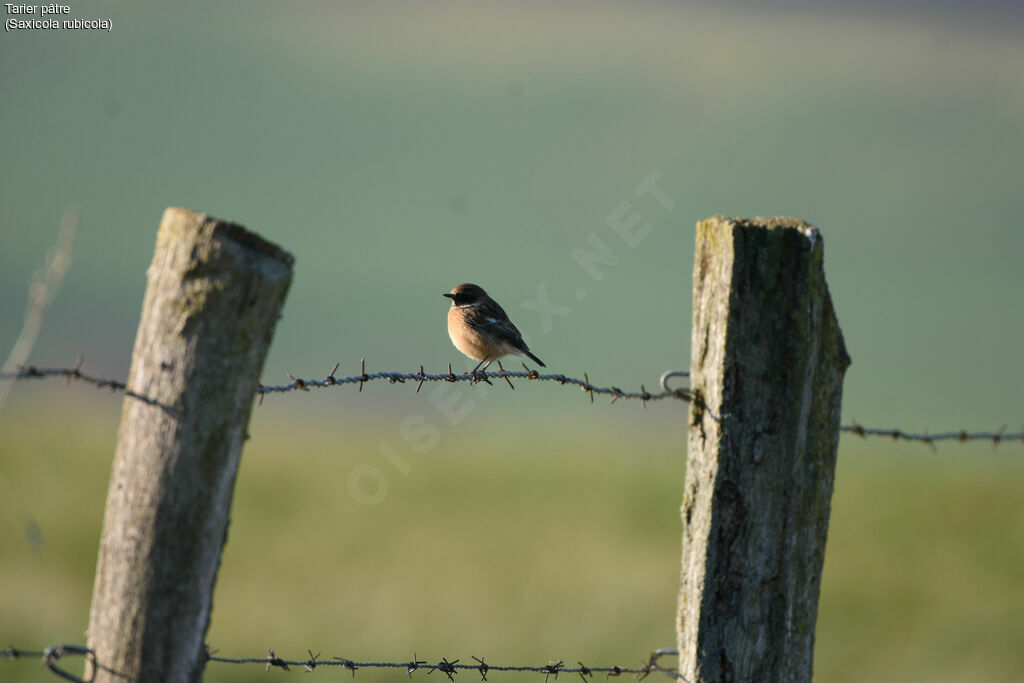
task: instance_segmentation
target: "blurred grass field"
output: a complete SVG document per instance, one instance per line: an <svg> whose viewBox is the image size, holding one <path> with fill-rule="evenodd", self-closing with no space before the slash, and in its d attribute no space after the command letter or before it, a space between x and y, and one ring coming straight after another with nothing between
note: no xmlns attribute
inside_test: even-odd
<svg viewBox="0 0 1024 683"><path fill-rule="evenodd" d="M545 664L550 660L636 666L653 648L672 646L680 548L679 506L684 472L681 433L665 416L677 407L593 406L592 421L545 427L484 428L467 419L457 429L442 426L438 447L422 455L401 447L394 428L406 413L378 403L378 420L354 419L352 404L366 399L341 394L320 396L334 417L302 418L278 400L257 409L241 467L208 641L224 657L261 657L272 647L281 657L301 659L308 651L361 660L406 661L414 652L427 661L485 656L490 663ZM842 439L817 631L816 678L823 681L1007 681L1024 679L1024 518L1018 509L1024 493L1024 461L1017 446L947 445L934 455L923 446ZM4 500L0 528L0 641L24 648L84 640L99 528L116 431L119 399L76 386L65 392L32 387L30 401L13 403L0 418L0 496ZM348 474L363 462L376 464L388 479L388 490L377 505L361 505L348 493ZM296 673L264 672L262 665L209 664L208 681L283 680ZM0 662L0 680L52 681L36 661ZM636 421L636 429L609 434L598 426L608 412ZM390 442L410 468L402 475L378 454L381 441ZM360 669L358 680L395 680L396 673ZM502 674L500 680L536 680L537 675ZM349 673L332 670L315 673L335 681Z"/></svg>

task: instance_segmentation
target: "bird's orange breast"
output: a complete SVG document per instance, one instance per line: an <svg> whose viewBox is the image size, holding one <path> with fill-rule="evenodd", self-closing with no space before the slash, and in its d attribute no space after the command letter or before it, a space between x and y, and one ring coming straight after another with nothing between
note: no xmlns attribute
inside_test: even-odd
<svg viewBox="0 0 1024 683"><path fill-rule="evenodd" d="M463 321L463 311L455 307L450 307L448 314L448 332L453 343L460 352L473 359L480 361L493 356L493 350L485 341L482 336Z"/></svg>

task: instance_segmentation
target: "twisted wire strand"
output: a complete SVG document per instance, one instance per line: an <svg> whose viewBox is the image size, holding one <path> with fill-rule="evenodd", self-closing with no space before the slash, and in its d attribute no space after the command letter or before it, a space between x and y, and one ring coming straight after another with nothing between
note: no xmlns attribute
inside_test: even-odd
<svg viewBox="0 0 1024 683"><path fill-rule="evenodd" d="M455 374L449 363L447 373L426 373L421 365L418 372L381 371L366 373L364 358L358 375L337 377L338 363L322 380L297 378L289 374L290 383L278 385L259 385L256 389L261 405L266 395L357 384L360 392L365 383L386 379L391 384L416 383L417 393L425 382L482 382L492 384L491 380L503 380L513 389L512 379L532 381L549 381L560 385L575 386L588 395L592 404L596 395L610 396L613 404L619 399L638 400L646 407L646 402L672 399L691 402L694 395L686 388L671 388L667 380L674 376L688 376L684 371L670 370L661 375L661 391L649 392L642 383L639 391L627 391L615 386L599 386L592 383L587 372L581 379L557 373L540 373L523 365L524 371L507 371L499 364L499 371ZM959 430L934 433L909 431L898 428L882 428L866 427L854 422L840 426L841 432L863 437L885 437L898 441L920 442L935 450L937 442L990 441L993 447L1003 442L1024 442L1024 430L1007 433L1005 425L997 431L975 431ZM24 366L13 372L0 372L0 380L16 380L64 378L67 383L77 381L149 401L151 399L129 390L124 382L90 375L81 370L82 358L69 368L41 368L33 366Z"/></svg>
<svg viewBox="0 0 1024 683"><path fill-rule="evenodd" d="M354 678L358 669L368 668L389 669L404 669L409 679L417 670L426 670L427 675L439 670L453 682L460 671L474 671L481 676L481 681L487 681L487 674L494 672L533 672L543 674L546 683L551 675L557 679L559 673L577 673L585 683L589 683L595 674L605 674L605 678L631 674L635 680L642 680L652 673L658 673L677 680L687 681L676 670L661 666L660 659L665 656L678 656L678 650L671 648L655 649L642 664L636 667L604 666L589 667L579 661L577 666L566 666L562 660L541 665L500 665L487 663L484 657L471 656L475 663L461 663L460 659L449 660L445 657L433 664L421 659L414 653L413 659L405 661L359 661L337 656L320 661L321 654L307 649L308 659L292 660L279 657L272 648L265 657L230 658L217 656L207 645L204 655L207 662L232 665L262 664L268 672L273 667L289 672L292 667L300 667L308 673L321 666L341 667L351 672ZM108 671L113 671L97 662L93 651L86 646L59 644L40 650L24 650L10 647L0 652L0 659L13 660L28 657L39 657L50 671L60 678L81 683L82 679L56 666L57 661L67 655L85 656L98 668Z"/></svg>

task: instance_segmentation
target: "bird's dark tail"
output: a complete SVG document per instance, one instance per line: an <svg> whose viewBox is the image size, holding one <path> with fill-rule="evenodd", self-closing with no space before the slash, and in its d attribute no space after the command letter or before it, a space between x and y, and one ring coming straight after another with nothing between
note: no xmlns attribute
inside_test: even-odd
<svg viewBox="0 0 1024 683"><path fill-rule="evenodd" d="M527 356L542 367L547 367L544 363L532 353L528 349L524 348L523 351L525 354Z"/></svg>

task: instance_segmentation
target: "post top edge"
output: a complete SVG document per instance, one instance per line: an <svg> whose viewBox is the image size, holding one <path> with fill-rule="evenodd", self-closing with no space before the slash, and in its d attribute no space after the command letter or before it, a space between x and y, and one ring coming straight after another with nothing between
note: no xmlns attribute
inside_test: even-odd
<svg viewBox="0 0 1024 683"><path fill-rule="evenodd" d="M754 228L763 228L768 230L785 229L793 229L799 231L813 243L820 238L820 231L812 224L800 218L791 216L779 216L771 217L759 216L751 218L738 218L717 214L703 219L697 223L702 224L716 224L724 226Z"/></svg>
<svg viewBox="0 0 1024 683"><path fill-rule="evenodd" d="M212 231L221 233L226 238L256 250L270 257L281 261L291 267L294 263L294 256L277 244L250 230L241 224L228 220L218 218L206 213L180 207L171 206L165 209L162 219L161 224L171 221L195 225L196 229L208 224Z"/></svg>

